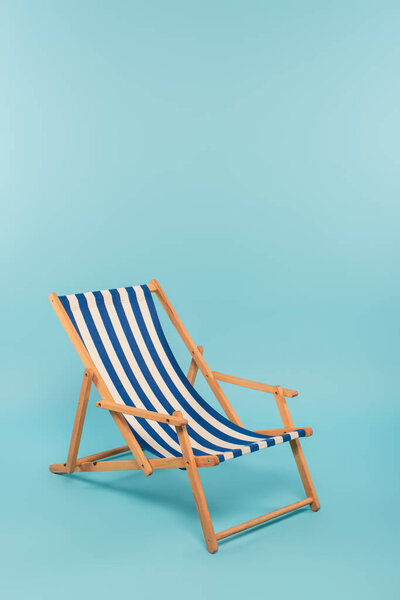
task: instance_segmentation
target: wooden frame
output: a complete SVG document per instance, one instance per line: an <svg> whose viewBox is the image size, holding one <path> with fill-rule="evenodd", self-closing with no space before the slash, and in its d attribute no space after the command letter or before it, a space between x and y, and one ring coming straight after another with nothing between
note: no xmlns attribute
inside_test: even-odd
<svg viewBox="0 0 400 600"><path fill-rule="evenodd" d="M169 415L123 405L115 403L108 389L56 294L51 292L49 299L55 311L83 362L85 369L66 463L50 465L50 472L69 474L76 472L131 470L141 470L145 476L151 475L153 470L175 468L186 469L200 519L207 547L210 553L215 553L218 549L218 541L235 534L309 505L315 512L321 507L310 475L299 439L292 440L290 444L306 495L304 499L215 534L198 471L200 467L218 466L219 460L217 456L194 456L186 426L187 422L179 411ZM148 286L151 292L156 295L192 356L187 377L190 382L194 384L198 371L202 373L225 413L233 423L242 426L241 422L218 382L228 383L273 394L283 423L283 428L276 429L256 430L257 433L268 435L279 435L298 429L294 425L285 398L292 398L298 395L298 391L244 379L210 370L203 356L203 348L195 344L174 309L158 281L153 279ZM92 383L95 385L101 397L101 401L96 402L96 406L109 411L127 445L78 458L79 447ZM171 458L147 458L123 416L124 414L168 424L175 426L183 457ZM128 452L133 455L133 459L103 460L121 455ZM306 436L312 434L312 429L305 427Z"/></svg>

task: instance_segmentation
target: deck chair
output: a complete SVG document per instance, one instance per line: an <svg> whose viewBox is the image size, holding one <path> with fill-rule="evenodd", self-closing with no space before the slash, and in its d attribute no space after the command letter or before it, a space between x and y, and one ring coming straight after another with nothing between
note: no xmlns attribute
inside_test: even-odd
<svg viewBox="0 0 400 600"><path fill-rule="evenodd" d="M176 468L186 470L197 507L207 547L210 553L217 552L219 540L308 505L316 512L320 506L300 444L300 438L312 435L312 429L308 427L295 428L285 399L297 396L297 392L280 386L269 385L211 371L203 356L203 348L195 344L182 323L159 283L154 279L147 285L62 296L50 293L50 300L60 320L85 366L81 390L67 459L65 463L50 465L50 472L63 473L126 470L141 470L145 476L151 475L154 470ZM306 494L304 499L221 532L215 533L200 480L198 468L215 466L239 456L289 441ZM252 431L245 428L219 385L219 381L263 391L274 395L284 428ZM109 411L127 445L81 458L78 452L92 382L96 387L102 399L95 404L99 408ZM153 294L157 297L191 354L191 361L187 377L181 370L164 335L156 310ZM202 398L193 386L198 370L202 373L225 413L221 414ZM132 459L116 459L117 455L131 451Z"/></svg>

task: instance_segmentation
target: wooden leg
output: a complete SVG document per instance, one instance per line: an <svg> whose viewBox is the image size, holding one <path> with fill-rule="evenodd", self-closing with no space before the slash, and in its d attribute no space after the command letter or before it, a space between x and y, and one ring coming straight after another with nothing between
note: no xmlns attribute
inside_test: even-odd
<svg viewBox="0 0 400 600"><path fill-rule="evenodd" d="M190 483L201 523L208 551L213 554L218 551L218 544L204 494L199 475L198 470L188 434L185 426L177 426L176 429ZM174 416L182 417L180 410L173 413Z"/></svg>
<svg viewBox="0 0 400 600"><path fill-rule="evenodd" d="M90 369L86 369L84 373L74 424L71 439L66 466L66 472L70 474L74 471L76 464L77 456L79 449L83 426L86 414L87 406L93 377L93 373Z"/></svg>
<svg viewBox="0 0 400 600"><path fill-rule="evenodd" d="M187 378L193 386L198 372L198 366L194 359L192 358L189 368L187 376ZM197 346L197 347L201 354L203 354L203 347L201 346Z"/></svg>
<svg viewBox="0 0 400 600"><path fill-rule="evenodd" d="M290 441L290 444L307 497L311 497L314 501L309 505L313 511L319 511L320 505L311 477L303 452L299 439ZM286 401L283 390L279 385L274 393L275 399L285 428L294 426Z"/></svg>
<svg viewBox="0 0 400 600"><path fill-rule="evenodd" d="M149 461L145 455L141 447L137 441L123 415L114 411L109 411L126 442L135 459L136 459L142 472L147 476L152 474L153 470Z"/></svg>
<svg viewBox="0 0 400 600"><path fill-rule="evenodd" d="M306 495L313 498L313 502L310 504L310 508L314 511L318 511L320 508L320 504L312 480L305 458L303 452L299 439L290 441L290 444L297 466L303 485Z"/></svg>

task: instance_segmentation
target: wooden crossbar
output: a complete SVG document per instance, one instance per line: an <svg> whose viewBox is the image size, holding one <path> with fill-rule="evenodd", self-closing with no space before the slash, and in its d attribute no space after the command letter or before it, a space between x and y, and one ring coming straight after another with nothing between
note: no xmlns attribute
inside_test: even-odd
<svg viewBox="0 0 400 600"><path fill-rule="evenodd" d="M312 497L308 497L303 500L297 502L250 520L215 534L218 541L225 538L261 524L268 521L301 508L310 504L314 501Z"/></svg>
<svg viewBox="0 0 400 600"><path fill-rule="evenodd" d="M106 458L129 452L129 448L127 445L116 448L86 456L76 460L76 464L79 465L85 462L91 462L100 460Z"/></svg>
<svg viewBox="0 0 400 600"><path fill-rule="evenodd" d="M86 457L78 460L73 472L101 471L128 470L138 470L142 468L135 459L106 461L88 460L92 457ZM162 458L148 459L151 468L155 470L160 469L176 468L185 469L186 465L185 461L183 457L177 457L175 458ZM216 466L220 463L218 457L213 455L195 456L194 458L197 467L207 467ZM51 464L49 468L52 473L67 473L67 463Z"/></svg>

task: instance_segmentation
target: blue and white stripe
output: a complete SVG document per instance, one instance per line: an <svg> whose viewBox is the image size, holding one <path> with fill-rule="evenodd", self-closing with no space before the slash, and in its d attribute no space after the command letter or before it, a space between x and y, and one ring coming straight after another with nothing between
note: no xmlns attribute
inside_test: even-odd
<svg viewBox="0 0 400 600"><path fill-rule="evenodd" d="M222 461L297 438L305 436L305 431L301 429L279 436L265 436L252 432L234 424L205 401L192 386L180 368L165 338L149 288L145 285L71 295L61 296L60 301L76 329L113 398L117 403L169 414L179 409L188 421L187 429L195 455L216 455ZM161 457L182 456L175 429L170 425L124 415L142 447Z"/></svg>

